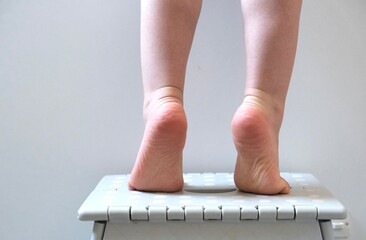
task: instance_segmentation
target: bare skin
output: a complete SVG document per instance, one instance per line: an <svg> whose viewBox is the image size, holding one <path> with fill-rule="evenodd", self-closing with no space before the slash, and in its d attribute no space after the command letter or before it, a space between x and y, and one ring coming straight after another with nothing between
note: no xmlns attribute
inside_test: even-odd
<svg viewBox="0 0 366 240"><path fill-rule="evenodd" d="M238 153L236 165L234 173L234 180L237 188L243 191L261 194L269 194L288 193L290 190L290 186L279 174L278 149L279 122L275 121L277 113L274 112L264 99L269 98L264 93L258 92L257 96L253 95L247 95L235 114L232 123L232 131L234 143Z"/></svg>
<svg viewBox="0 0 366 240"><path fill-rule="evenodd" d="M183 186L182 167L182 153L186 138L187 123L183 105L183 93L186 68L189 52L191 47L196 26L201 8L201 0L146 0L141 2L141 52L144 94L144 116L146 120L145 132L135 164L130 177L129 188L144 191L152 191L173 192L181 190Z"/></svg>
<svg viewBox="0 0 366 240"><path fill-rule="evenodd" d="M291 76L296 49L301 0L241 0L245 26L244 30L247 62L247 76L243 102L239 107L232 120L232 131L234 143L238 153L234 176L236 186L243 191L261 194L271 194L286 193L290 192L290 187L286 181L280 177L279 170L278 147L278 136L282 121L286 96ZM181 190L183 186L182 169L182 154L186 137L187 123L183 105L183 95L185 74L188 57L201 7L201 0L147 0L141 2L141 53L145 102L144 113L146 121L145 131L138 155L130 177L129 188L134 190L173 192Z"/></svg>
<svg viewBox="0 0 366 240"><path fill-rule="evenodd" d="M186 117L181 103L178 96L172 97L177 90L173 88L168 87L153 98L155 98L149 105L144 136L142 141L135 165L131 174L129 185L130 189L149 191L173 192L181 190L183 186L182 169L182 152L185 144L187 125Z"/></svg>
<svg viewBox="0 0 366 240"><path fill-rule="evenodd" d="M233 138L238 154L234 175L234 180L239 190L261 194L270 194L287 193L291 190L289 185L280 175L279 171L278 142L279 131L282 123L287 92L292 72L296 50L298 34L299 19L302 0L283 0L279 1L257 0L242 0L242 8L244 19L244 27L246 54L247 72L244 100L236 112L232 121L232 128Z"/></svg>

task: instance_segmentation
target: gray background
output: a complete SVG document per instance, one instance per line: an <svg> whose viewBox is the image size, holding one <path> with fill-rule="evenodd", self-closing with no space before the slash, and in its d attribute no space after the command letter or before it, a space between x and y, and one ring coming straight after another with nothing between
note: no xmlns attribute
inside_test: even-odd
<svg viewBox="0 0 366 240"><path fill-rule="evenodd" d="M141 112L142 92L139 52L139 1L134 0L32 1L20 1L0 0L0 239L89 239L92 224L77 221L77 209L103 175L130 173L144 128ZM366 46L366 2L362 0L346 1L325 0L321 1L304 1L298 51L281 137L280 151L281 171L311 172L338 197L350 211L352 239L358 240L365 237L365 200L366 110ZM231 138L230 123L233 113L242 100L245 70L240 1L209 0L204 3L188 67L185 102L189 121L189 129L183 169L187 172L232 171L235 163L235 153Z"/></svg>

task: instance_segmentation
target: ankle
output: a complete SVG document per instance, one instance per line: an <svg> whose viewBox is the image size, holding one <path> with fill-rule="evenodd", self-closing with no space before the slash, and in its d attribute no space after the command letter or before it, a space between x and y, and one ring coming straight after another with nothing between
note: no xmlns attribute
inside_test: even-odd
<svg viewBox="0 0 366 240"><path fill-rule="evenodd" d="M160 106L155 106L155 108L152 112L150 108L150 110L146 120L147 128L149 129L153 129L161 134L168 135L173 136L171 137L185 136L187 129L187 119L183 107L180 103L174 102L163 102L158 105Z"/></svg>
<svg viewBox="0 0 366 240"><path fill-rule="evenodd" d="M185 144L185 141L187 129L187 121L181 98L178 90L173 88L168 89L162 89L150 95L149 101L145 104L144 109L144 115L146 123L146 129L158 139L159 139L159 142L156 142L157 146L165 146L170 145L174 142L175 151L182 151Z"/></svg>
<svg viewBox="0 0 366 240"><path fill-rule="evenodd" d="M264 114L265 116L275 129L279 131L282 123L284 112L284 105L285 101L278 99L263 91L258 89L251 88L247 90L243 101L243 106L251 107L256 109Z"/></svg>
<svg viewBox="0 0 366 240"><path fill-rule="evenodd" d="M143 109L144 119L147 121L150 115L154 113L160 108L168 105L175 106L175 108L181 108L181 110L179 110L184 112L183 107L183 92L181 89L174 87L163 87L149 93L145 93L144 105Z"/></svg>

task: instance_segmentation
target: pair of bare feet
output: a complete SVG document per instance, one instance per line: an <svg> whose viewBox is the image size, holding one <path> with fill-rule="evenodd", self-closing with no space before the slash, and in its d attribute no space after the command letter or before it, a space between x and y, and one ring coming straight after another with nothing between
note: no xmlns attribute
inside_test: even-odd
<svg viewBox="0 0 366 240"><path fill-rule="evenodd" d="M290 192L290 185L279 175L278 150L278 137L281 118L271 104L268 99L251 95L247 95L235 114L232 121L232 130L233 140L238 153L234 174L234 180L238 189L247 192L262 194L271 194L286 193ZM187 122L182 103L178 97L157 97L151 100L146 110L146 127L135 165L132 171L128 187L133 190L168 192L174 192L182 190L184 184L182 173L182 153L186 138Z"/></svg>

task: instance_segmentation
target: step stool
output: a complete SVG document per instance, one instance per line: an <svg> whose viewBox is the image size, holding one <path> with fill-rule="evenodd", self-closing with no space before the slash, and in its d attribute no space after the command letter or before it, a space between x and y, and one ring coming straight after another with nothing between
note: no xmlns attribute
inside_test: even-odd
<svg viewBox="0 0 366 240"><path fill-rule="evenodd" d="M331 195L329 191L321 185L313 175L302 173L281 173L282 177L288 181L292 188L290 194L270 195L260 195L242 192L237 190L234 184L232 173L189 173L184 175L185 186L182 191L174 193L154 193L135 191L130 191L127 187L129 175L111 175L103 178L81 206L78 212L79 219L83 221L94 221L94 225L91 240L144 239L200 239L221 240L230 239L261 240L267 239L276 240L323 240L348 239L348 226L346 220L347 212L343 205Z"/></svg>

